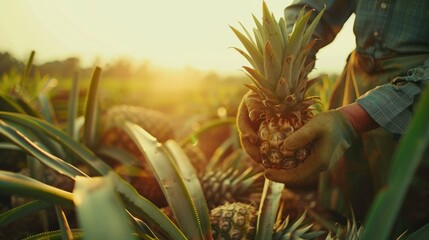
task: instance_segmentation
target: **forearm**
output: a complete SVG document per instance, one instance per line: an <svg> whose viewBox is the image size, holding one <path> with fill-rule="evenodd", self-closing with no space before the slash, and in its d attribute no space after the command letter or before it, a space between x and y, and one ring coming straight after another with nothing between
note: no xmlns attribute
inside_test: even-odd
<svg viewBox="0 0 429 240"><path fill-rule="evenodd" d="M364 95L357 99L357 103L365 110L378 125L390 132L400 134L404 133L412 116L413 106L416 101L417 103L420 93L429 85L429 59L421 66L410 70L407 76L402 76L397 78L392 82L378 87L368 92Z"/></svg>
<svg viewBox="0 0 429 240"><path fill-rule="evenodd" d="M349 105L347 105L338 109L344 116L350 124L358 136L361 135L366 132L379 127L379 126L363 107L361 106L356 102Z"/></svg>

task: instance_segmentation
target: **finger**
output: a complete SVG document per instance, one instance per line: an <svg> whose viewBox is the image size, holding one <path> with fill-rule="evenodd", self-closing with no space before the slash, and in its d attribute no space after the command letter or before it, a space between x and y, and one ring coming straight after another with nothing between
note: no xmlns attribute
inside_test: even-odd
<svg viewBox="0 0 429 240"><path fill-rule="evenodd" d="M306 123L300 128L293 133L285 139L284 145L285 149L290 150L295 150L303 147L314 141L322 135L328 131L330 131L328 128L329 124L326 122L331 118L327 118L327 113L320 113L312 118L311 120Z"/></svg>
<svg viewBox="0 0 429 240"><path fill-rule="evenodd" d="M284 141L283 145L285 150L288 151L292 151L292 152L298 149L302 148L307 145L313 141L317 138L318 134L313 126L310 122L308 122L295 132L288 136Z"/></svg>
<svg viewBox="0 0 429 240"><path fill-rule="evenodd" d="M273 181L280 182L290 187L293 187L301 185L318 176L320 172L326 170L328 166L325 161L319 161L317 152L312 152L309 157L295 168L291 169L265 169L265 177Z"/></svg>

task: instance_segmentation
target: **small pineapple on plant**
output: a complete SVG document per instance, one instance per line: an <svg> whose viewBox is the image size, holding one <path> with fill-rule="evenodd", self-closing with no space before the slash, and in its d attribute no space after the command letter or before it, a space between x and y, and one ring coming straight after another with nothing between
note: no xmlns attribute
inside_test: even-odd
<svg viewBox="0 0 429 240"><path fill-rule="evenodd" d="M212 228L212 236L214 240L223 239L236 239L234 240L255 239L255 230L257 218L257 209L252 205L239 202L235 202L233 203L227 203L223 205L217 207L211 210L210 215L210 220Z"/></svg>
<svg viewBox="0 0 429 240"><path fill-rule="evenodd" d="M199 173L199 178L209 209L211 209L229 202L240 202L248 204L258 204L260 200L262 190L264 182L263 171L257 166L246 166L245 163L249 161L248 157L241 149L237 149L227 156L219 166L209 167ZM238 165L234 164L235 161Z"/></svg>
<svg viewBox="0 0 429 240"><path fill-rule="evenodd" d="M214 240L223 239L245 240L256 239L256 230L258 211L256 207L250 204L239 202L235 202L233 203L227 203L211 210L210 214L210 218L212 229L212 236ZM312 229L313 224L308 223L306 212L303 212L301 216L294 221L290 221L289 215L284 219L278 218L277 222L273 229L272 239L288 239L292 240L297 239L317 239L325 234L325 232Z"/></svg>
<svg viewBox="0 0 429 240"><path fill-rule="evenodd" d="M106 113L104 120L102 143L109 145L113 145L121 143L123 147L129 150L133 153L139 149L128 146L131 140L123 130L121 130L121 126L127 121L134 123L142 127L161 142L164 142L169 139L174 139L175 135L171 120L163 113L155 110L137 106L127 105L117 105L110 108Z"/></svg>
<svg viewBox="0 0 429 240"><path fill-rule="evenodd" d="M247 51L234 48L248 60L252 67L243 68L254 84L246 84L250 89L249 93L244 97L237 119L240 130L240 135L242 143L244 138L248 138L252 144L258 146L258 149L251 149L243 144L244 149L257 161L263 164L265 168L272 168L291 169L296 167L306 159L312 147L307 146L293 153L288 153L282 143L286 138L313 117L314 113L312 106L318 102L318 97L306 95L308 88L318 81L319 77L308 79L308 75L314 65L314 60L307 58L317 41L311 37L323 13L323 10L315 17L311 24L307 24L314 10L306 11L304 7L300 13L291 33L288 32L284 18L277 20L268 8L264 1L262 23L254 17L256 27L253 32L254 39L244 27L245 35L235 28L231 27ZM250 121L254 126L250 128L241 126L243 121Z"/></svg>

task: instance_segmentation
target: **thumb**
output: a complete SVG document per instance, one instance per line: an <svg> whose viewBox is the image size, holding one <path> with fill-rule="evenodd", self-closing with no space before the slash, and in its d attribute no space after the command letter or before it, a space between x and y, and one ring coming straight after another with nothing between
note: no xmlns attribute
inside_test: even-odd
<svg viewBox="0 0 429 240"><path fill-rule="evenodd" d="M283 145L285 150L289 151L293 151L304 147L313 141L317 136L317 132L311 121L309 122L308 122L300 128L285 139Z"/></svg>

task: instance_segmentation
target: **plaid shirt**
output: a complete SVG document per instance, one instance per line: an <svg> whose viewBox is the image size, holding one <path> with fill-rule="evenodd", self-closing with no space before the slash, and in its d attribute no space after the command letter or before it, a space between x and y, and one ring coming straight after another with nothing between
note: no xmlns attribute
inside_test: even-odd
<svg viewBox="0 0 429 240"><path fill-rule="evenodd" d="M326 10L316 31L316 35L321 40L319 48L331 43L349 17L354 13L355 19L353 30L356 37L356 52L370 57L374 59L384 59L396 56L429 54L429 0L423 0L330 0L296 0L285 9L285 17L290 26L294 22L301 8L306 5L319 11L326 5ZM380 126L393 133L404 133L412 114L411 110L414 102L429 83L429 59L420 65L422 66L412 69L404 69L404 76L398 76L394 83L384 84L368 92L356 100L371 116Z"/></svg>

